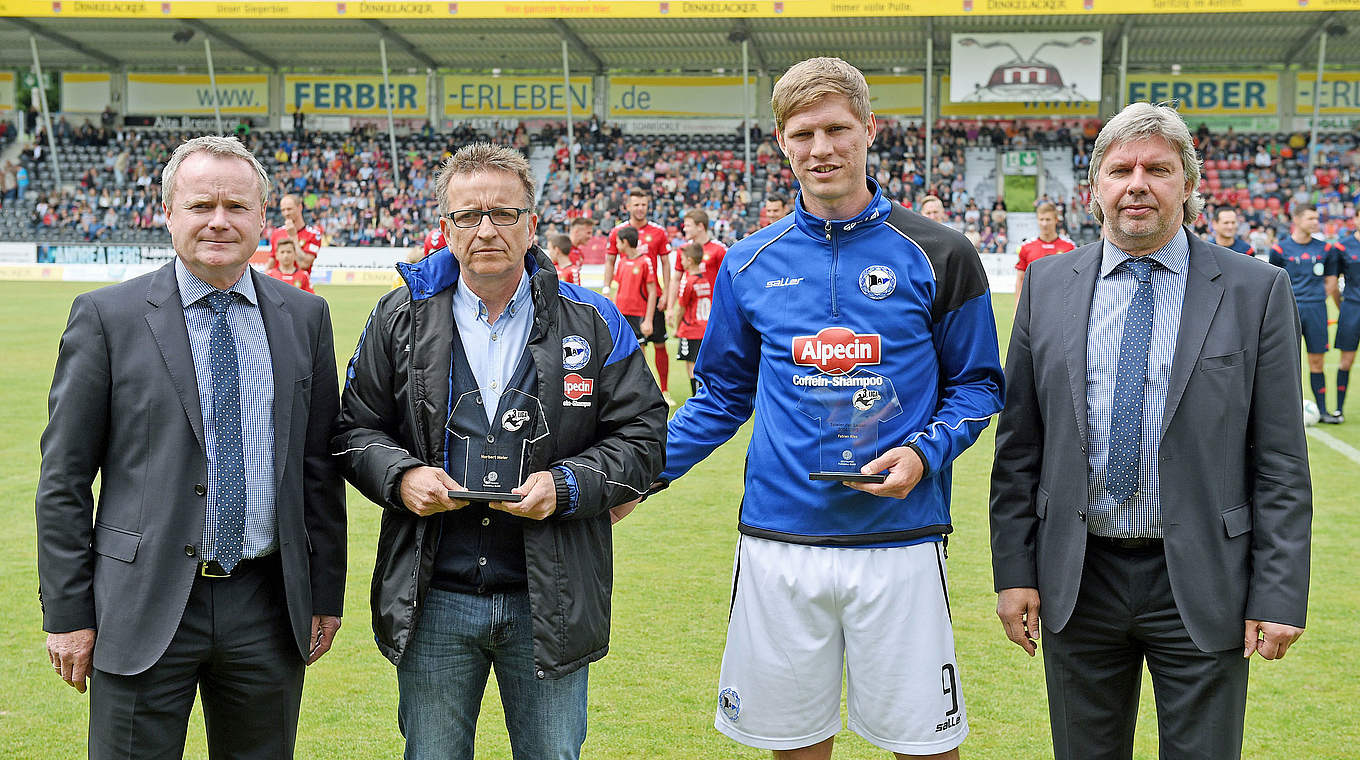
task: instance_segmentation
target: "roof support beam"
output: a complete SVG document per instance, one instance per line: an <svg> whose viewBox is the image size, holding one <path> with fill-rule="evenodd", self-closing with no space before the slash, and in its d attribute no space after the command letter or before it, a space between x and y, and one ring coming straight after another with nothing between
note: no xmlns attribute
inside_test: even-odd
<svg viewBox="0 0 1360 760"><path fill-rule="evenodd" d="M197 19L183 19L182 24L198 32L223 45L230 47L255 59L272 69L279 69L280 65L278 61L255 48L226 33L220 31L207 23Z"/></svg>
<svg viewBox="0 0 1360 760"><path fill-rule="evenodd" d="M437 61L418 49L401 35L379 20L365 18L364 23L377 31L391 43L422 63L428 69L434 70L439 68Z"/></svg>
<svg viewBox="0 0 1360 760"><path fill-rule="evenodd" d="M1316 27L1298 39L1285 55L1283 65L1287 67L1293 65L1296 59L1320 34L1325 33L1326 27L1337 17L1337 12L1333 11L1323 16Z"/></svg>
<svg viewBox="0 0 1360 760"><path fill-rule="evenodd" d="M0 19L20 27L33 34L56 43L81 54L99 61L113 68L122 68L126 63L108 54L87 47L69 37L22 18L5 18Z"/></svg>
<svg viewBox="0 0 1360 760"><path fill-rule="evenodd" d="M586 43L563 21L559 19L549 19L549 22L559 35L573 47L591 64L596 74L604 73L605 67L602 61Z"/></svg>
<svg viewBox="0 0 1360 760"><path fill-rule="evenodd" d="M1106 46L1102 56L1102 63L1110 60L1117 54L1120 49L1121 40L1131 32L1133 27L1134 16L1130 15L1124 17L1114 34L1109 36L1106 41Z"/></svg>
<svg viewBox="0 0 1360 760"><path fill-rule="evenodd" d="M769 68L762 51L754 39L753 33L746 19L739 18L734 21L733 33L729 38L746 39L749 43L749 52L753 57L758 71L763 74L768 72Z"/></svg>

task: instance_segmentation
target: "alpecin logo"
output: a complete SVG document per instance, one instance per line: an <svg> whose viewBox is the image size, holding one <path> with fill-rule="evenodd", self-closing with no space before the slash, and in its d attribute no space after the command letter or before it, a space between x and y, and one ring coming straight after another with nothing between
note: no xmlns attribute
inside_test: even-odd
<svg viewBox="0 0 1360 760"><path fill-rule="evenodd" d="M828 375L841 375L850 373L859 366L880 364L881 358L881 339L879 334L857 334L844 327L826 327L813 336L800 336L793 338L792 347L794 364L814 367Z"/></svg>
<svg viewBox="0 0 1360 760"><path fill-rule="evenodd" d="M584 378L576 373L569 373L564 378L564 395L568 398L574 401L578 400L585 396L593 394L593 378Z"/></svg>

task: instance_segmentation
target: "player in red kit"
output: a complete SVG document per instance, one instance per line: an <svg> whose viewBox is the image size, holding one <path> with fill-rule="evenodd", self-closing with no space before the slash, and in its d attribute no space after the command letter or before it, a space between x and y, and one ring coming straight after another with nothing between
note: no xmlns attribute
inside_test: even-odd
<svg viewBox="0 0 1360 760"><path fill-rule="evenodd" d="M440 227L437 225L426 234L423 242L422 249L423 253L422 258L427 257L432 253L446 246Z"/></svg>
<svg viewBox="0 0 1360 760"><path fill-rule="evenodd" d="M271 257L276 257L280 241L287 239L295 244L297 251L297 266L310 273L315 259L320 252L322 232L318 226L306 225L302 215L302 202L295 194L287 194L280 199L279 207L283 220L283 226L274 229L270 236L270 245Z"/></svg>
<svg viewBox="0 0 1360 760"><path fill-rule="evenodd" d="M570 220L568 233L571 245L569 256L572 264L579 266L584 265L585 255L584 247L591 238L594 231L594 221L586 217L575 217Z"/></svg>
<svg viewBox="0 0 1360 760"><path fill-rule="evenodd" d="M1039 229L1039 236L1023 244L1019 250L1019 258L1016 266L1017 272L1015 288L1015 304L1019 304L1019 298L1026 271L1030 263L1042 257L1073 250L1076 246L1072 241L1059 235L1057 231L1059 214L1057 208L1052 202L1042 202L1036 209L1036 219Z"/></svg>
<svg viewBox="0 0 1360 760"><path fill-rule="evenodd" d="M696 208L689 211L684 215L682 222L682 232L687 242L699 244L703 252L700 269L711 289L716 282L717 273L727 250L726 246L711 238L708 230L709 216L701 209ZM673 309L680 289L680 283L686 271L680 254L675 257L674 269L675 275L672 279L666 294L665 309L668 313ZM687 246L681 246L682 251Z"/></svg>
<svg viewBox="0 0 1360 760"><path fill-rule="evenodd" d="M667 248L668 235L665 229L646 220L651 199L650 192L636 186L629 190L626 204L629 220L611 230L606 252L604 279L606 296L615 277L615 267L619 252L617 240L620 230L633 229L637 234L637 245L641 254L648 259L660 280L661 288L658 292L664 294L670 285L671 273ZM665 318L661 311L662 301L658 299L655 312L651 321L656 329L650 332L647 341L653 343L655 364L659 386L668 405L675 406L668 392L669 367L665 344L667 337L665 329Z"/></svg>
<svg viewBox="0 0 1360 760"><path fill-rule="evenodd" d="M697 394L698 384L694 374L694 369L707 325L712 301L712 285L703 270L706 254L703 246L696 242L689 242L681 250L678 259L682 264L684 277L674 309L679 341L677 360L685 363L690 382L691 396Z"/></svg>
<svg viewBox="0 0 1360 760"><path fill-rule="evenodd" d="M274 266L265 273L270 277L282 281L309 293L314 293L308 272L298 267L296 261L297 249L292 240L285 239L280 241L274 256Z"/></svg>
<svg viewBox="0 0 1360 760"><path fill-rule="evenodd" d="M651 261L637 245L637 231L629 226L618 230L617 244L622 256L614 273L614 302L632 328L640 344L650 341L659 320L655 319L656 306L659 296L654 268Z"/></svg>
<svg viewBox="0 0 1360 760"><path fill-rule="evenodd" d="M580 285L580 265L570 259L571 241L569 235L556 234L549 237L548 244L548 254L554 263L559 281L573 284Z"/></svg>

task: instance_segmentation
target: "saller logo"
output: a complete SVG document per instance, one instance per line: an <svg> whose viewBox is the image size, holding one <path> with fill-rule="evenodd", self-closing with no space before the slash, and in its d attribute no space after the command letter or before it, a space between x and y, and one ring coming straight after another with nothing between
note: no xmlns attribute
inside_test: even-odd
<svg viewBox="0 0 1360 760"><path fill-rule="evenodd" d="M793 338L792 347L794 364L815 367L825 373L832 375L848 374L861 365L875 365L881 362L881 339L879 334L857 334L848 329L840 327L826 327L814 336L800 336Z"/></svg>
<svg viewBox="0 0 1360 760"><path fill-rule="evenodd" d="M570 399L574 401L593 393L593 378L584 378L576 373L569 373L564 378L564 394Z"/></svg>

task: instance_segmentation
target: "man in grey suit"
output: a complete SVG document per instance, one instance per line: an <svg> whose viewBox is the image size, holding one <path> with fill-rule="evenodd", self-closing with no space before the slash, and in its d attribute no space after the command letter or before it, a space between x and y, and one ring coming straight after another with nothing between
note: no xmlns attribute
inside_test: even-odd
<svg viewBox="0 0 1360 760"><path fill-rule="evenodd" d="M93 758L157 758L181 756L196 689L201 691L211 757L276 758L292 756L305 666L327 652L340 622L346 566L343 482L326 446L339 406L330 317L324 300L253 272L248 265L263 229L269 176L235 138L201 137L179 146L164 170L161 195L177 259L151 274L76 297L61 342L50 397L36 505L40 591L49 658L60 677L83 694L87 675L91 678L89 756ZM102 478L97 510L90 486L97 473Z"/></svg>
<svg viewBox="0 0 1360 760"><path fill-rule="evenodd" d="M1288 279L1281 270L1197 239L1184 227L1203 207L1196 191L1201 167L1185 124L1170 107L1132 103L1103 127L1091 157L1092 212L1103 227L1103 241L1034 262L1020 297L1007 360L1007 400L999 421L990 506L997 611L1009 638L1033 656L1042 614L1044 660L1056 758L1131 758L1142 665L1146 659L1156 696L1162 757L1239 758L1251 655L1278 660L1303 631L1308 591L1311 490L1301 416L1299 325Z"/></svg>

